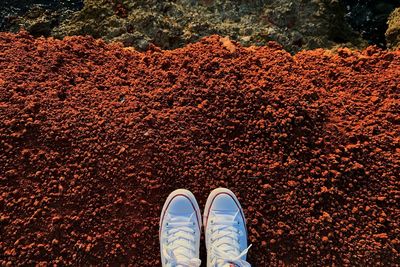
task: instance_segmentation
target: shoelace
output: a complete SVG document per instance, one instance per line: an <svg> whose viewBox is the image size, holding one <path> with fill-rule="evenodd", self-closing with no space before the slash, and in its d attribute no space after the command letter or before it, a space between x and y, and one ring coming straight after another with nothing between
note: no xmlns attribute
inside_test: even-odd
<svg viewBox="0 0 400 267"><path fill-rule="evenodd" d="M191 258L187 255L195 255L193 243L195 242L194 231L193 229L194 225L192 222L171 222L167 224L167 227L173 229L168 229L168 244L164 246L163 251L164 256L168 261L171 267L199 267L201 263L200 259L196 258Z"/></svg>
<svg viewBox="0 0 400 267"><path fill-rule="evenodd" d="M211 248L214 258L212 261L212 266L223 266L226 264L234 264L241 267L250 267L251 265L246 261L241 258L246 255L251 246L251 245L240 253L239 238L239 231L234 227L239 223L236 221L232 221L214 220L213 225L212 232L218 232L213 234L212 240L212 244Z"/></svg>

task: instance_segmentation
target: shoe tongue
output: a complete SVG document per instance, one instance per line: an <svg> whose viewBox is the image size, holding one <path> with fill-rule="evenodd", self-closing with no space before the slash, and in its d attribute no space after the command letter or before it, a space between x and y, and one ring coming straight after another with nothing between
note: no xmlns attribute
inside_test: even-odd
<svg viewBox="0 0 400 267"><path fill-rule="evenodd" d="M231 263L227 263L222 266L223 267L240 267L238 265Z"/></svg>
<svg viewBox="0 0 400 267"><path fill-rule="evenodd" d="M189 259L193 256L191 251L188 249L184 247L176 247L173 251L175 256L178 261L181 260L185 261ZM183 238L178 239L180 240L175 240L175 242L173 243L184 245L188 247L192 246L190 241ZM178 216L171 218L171 220L170 220L172 223L177 222L184 222L189 221L191 220L184 217L179 217Z"/></svg>
<svg viewBox="0 0 400 267"><path fill-rule="evenodd" d="M189 222L191 219L192 218L187 216L183 216L180 214L175 214L171 212L170 215L171 216L169 220L172 222Z"/></svg>
<svg viewBox="0 0 400 267"><path fill-rule="evenodd" d="M222 221L232 222L234 221L236 217L236 213L235 212L217 211L213 211L215 217ZM215 222L218 224L218 221Z"/></svg>

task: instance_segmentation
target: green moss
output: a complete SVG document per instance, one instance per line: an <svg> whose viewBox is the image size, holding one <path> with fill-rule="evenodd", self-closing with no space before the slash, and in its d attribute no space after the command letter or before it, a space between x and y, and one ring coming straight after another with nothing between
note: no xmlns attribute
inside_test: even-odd
<svg viewBox="0 0 400 267"><path fill-rule="evenodd" d="M226 0L204 1L182 0L175 1L111 0L85 0L85 7L53 29L52 35L61 38L68 35L91 35L97 38L101 37L107 41L117 41L141 50L146 49L151 42L164 49L173 49L198 40L203 37L213 34L228 36L244 45L263 45L272 40L277 41L288 51L294 53L304 49L325 48L331 48L340 45L361 48L366 44L347 24L344 20L344 11L338 2L329 0L273 0L246 1Z"/></svg>
<svg viewBox="0 0 400 267"><path fill-rule="evenodd" d="M393 11L389 17L388 24L388 28L385 35L386 35L386 39L388 48L395 49L399 48L400 46L400 8L398 8Z"/></svg>

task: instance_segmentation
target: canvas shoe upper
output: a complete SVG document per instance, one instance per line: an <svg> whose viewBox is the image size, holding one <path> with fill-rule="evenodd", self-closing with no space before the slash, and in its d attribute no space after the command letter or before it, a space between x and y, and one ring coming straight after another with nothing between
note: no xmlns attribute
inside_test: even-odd
<svg viewBox="0 0 400 267"><path fill-rule="evenodd" d="M196 267L200 266L199 252L201 228L201 219L200 210L196 200L192 193L189 190L179 189L171 193L168 197L163 207L160 220L160 247L162 266L165 267Z"/></svg>
<svg viewBox="0 0 400 267"><path fill-rule="evenodd" d="M249 267L250 265L246 260L246 256L247 252L250 247L247 247L247 234L245 218L241 206L233 192L224 188L220 188L213 190L208 198L204 212L203 221L205 229L205 233L207 252L207 267L229 267L233 266L244 267Z"/></svg>

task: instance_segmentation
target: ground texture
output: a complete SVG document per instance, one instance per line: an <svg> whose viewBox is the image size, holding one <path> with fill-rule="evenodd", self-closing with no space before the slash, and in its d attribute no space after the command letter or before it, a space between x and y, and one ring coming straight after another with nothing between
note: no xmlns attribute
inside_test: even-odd
<svg viewBox="0 0 400 267"><path fill-rule="evenodd" d="M400 51L388 52L371 47L361 52L339 49L336 53L320 50L301 52L293 57L273 42L264 47L242 47L218 36L212 36L181 49L162 51L154 47L143 53L83 37L68 37L63 40L35 39L24 33L17 35L0 33L0 265L24 265L38 263L69 265L108 264L129 264L135 266L159 266L158 225L162 204L170 191L182 187L192 190L202 207L210 190L220 186L228 187L238 195L248 220L249 240L253 245L249 253L249 261L255 266L293 264L308 265L357 265L384 266L400 264L400 178ZM202 260L206 254L202 247Z"/></svg>

